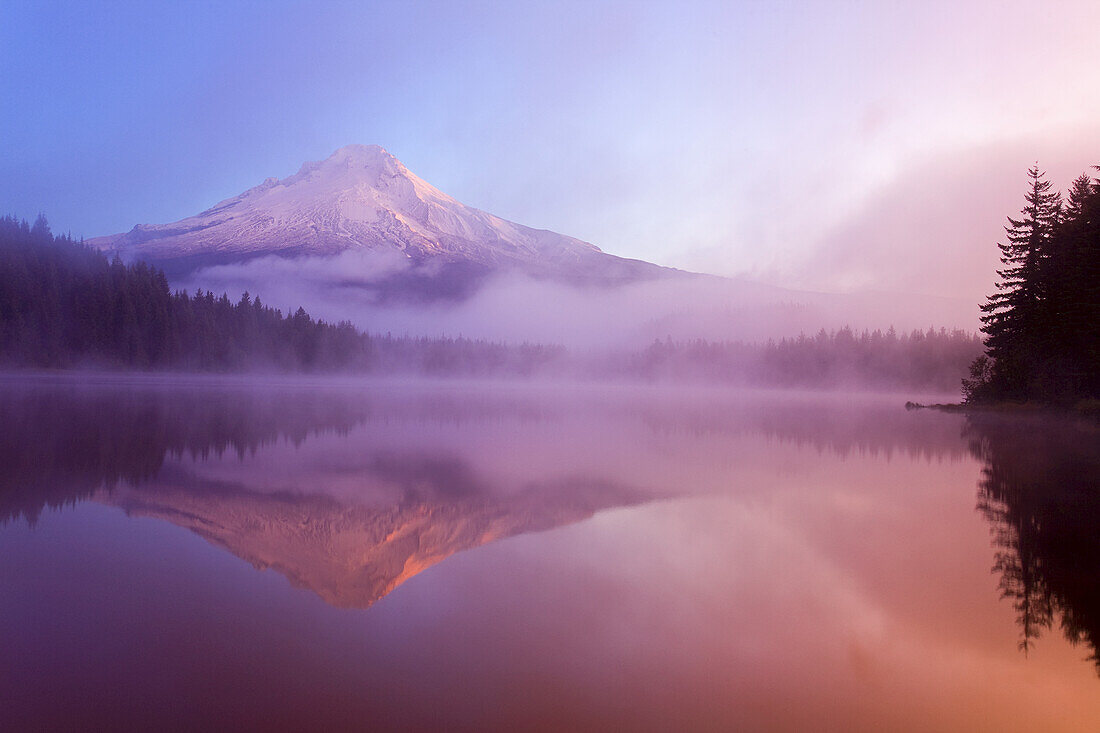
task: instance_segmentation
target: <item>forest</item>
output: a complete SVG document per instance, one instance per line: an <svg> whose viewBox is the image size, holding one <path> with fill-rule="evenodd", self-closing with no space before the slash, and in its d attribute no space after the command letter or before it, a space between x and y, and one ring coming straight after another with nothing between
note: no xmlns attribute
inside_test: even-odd
<svg viewBox="0 0 1100 733"><path fill-rule="evenodd" d="M623 367L628 374L651 380L669 379L737 383L759 386L795 388L844 387L921 389L947 392L957 388L959 378L983 348L977 335L961 330L933 329L899 334L893 329L856 332L846 327L829 333L823 329L813 336L802 335L763 343L657 340L647 349L626 358Z"/></svg>
<svg viewBox="0 0 1100 733"><path fill-rule="evenodd" d="M1100 398L1100 183L1087 173L1076 178L1064 199L1036 165L1029 169L1025 204L1019 218L1009 217L1004 242L999 243L1002 265L996 290L981 307L986 351L971 364L969 377L962 382L967 403L1026 402L1069 404Z"/></svg>
<svg viewBox="0 0 1100 733"><path fill-rule="evenodd" d="M333 323L313 319L302 307L287 315L246 293L236 302L208 291L172 292L164 272L143 263L125 264L66 236L54 236L43 216L31 226L12 217L0 218L0 363L9 367L56 368L91 368L192 371L357 372L373 371L459 375L528 374L561 354L559 347L523 344L515 346L461 338L421 338L366 334L347 322Z"/></svg>
<svg viewBox="0 0 1100 733"><path fill-rule="evenodd" d="M332 323L314 319L302 308L286 313L245 292L237 301L209 291L172 291L165 273L144 263L124 263L67 236L54 236L43 216L32 225L11 217L0 218L0 365L10 368L79 368L211 372L261 371L266 372L360 373L490 377L498 376L592 378L653 382L684 382L815 388L856 387L946 390L956 388L968 365L981 353L982 345L976 334L938 329L898 334L894 329L854 332L850 328L765 342L658 340L645 349L603 353L571 353L559 345L503 343L463 338L398 336L363 332L348 322Z"/></svg>

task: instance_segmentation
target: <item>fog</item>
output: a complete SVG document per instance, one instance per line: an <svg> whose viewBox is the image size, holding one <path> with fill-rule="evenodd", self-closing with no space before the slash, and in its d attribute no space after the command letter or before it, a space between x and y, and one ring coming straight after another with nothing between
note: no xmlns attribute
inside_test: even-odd
<svg viewBox="0 0 1100 733"><path fill-rule="evenodd" d="M663 338L759 341L851 326L855 329L925 329L931 326L977 330L976 304L963 299L891 293L831 294L788 290L743 280L688 274L613 286L580 285L532 277L518 272L491 275L471 283L444 282L446 275L392 252L348 251L335 256L288 259L268 256L241 263L203 268L173 283L174 287L225 292L234 300L247 291L269 305L291 311L303 306L311 315L331 321L347 320L368 332L418 336L453 336L500 341L552 343L581 348L634 348ZM467 297L398 303L379 294L387 282L404 275L441 283L447 291L471 292Z"/></svg>
<svg viewBox="0 0 1100 733"><path fill-rule="evenodd" d="M600 729L615 713L631 731L654 719L691 718L690 728L804 730L827 718L847 730L922 730L959 715L962 730L1064 719L1076 730L1097 718L1094 671L1081 657L1096 647L1095 579L1080 561L1095 558L1096 504L1081 501L1098 464L1089 432L1047 421L902 410L899 396L744 391L289 379L53 376L0 380L0 460L0 580L6 619L0 643L15 661L6 719L48 721L52 730L133 718L180 721L176 695L198 702L182 706L192 728L237 715L243 726L342 729L347 721L369 720L385 729L527 729L544 707L558 713L550 729ZM1040 639L1015 615L1029 588L1047 632ZM1055 630L1065 618L1084 632L1076 648ZM563 697L564 684L599 693ZM916 689L922 698L915 714L904 704ZM1016 648L1021 635L1035 650L1027 657ZM731 694L760 704L730 707Z"/></svg>
<svg viewBox="0 0 1100 733"><path fill-rule="evenodd" d="M918 159L897 171L868 194L859 206L835 223L820 226L810 248L786 258L758 276L795 287L843 290L874 289L899 292L916 292L964 298L976 304L993 292L1000 252L994 244L1004 239L1005 216L1016 216L1024 203L1026 169L1037 160L1057 189L1065 190L1093 156L1080 141L1096 139L1098 130L1095 125L1069 131L1053 140L1029 136L1010 141L989 142Z"/></svg>
<svg viewBox="0 0 1100 733"><path fill-rule="evenodd" d="M568 377L654 381L683 381L794 387L867 387L877 389L956 389L982 346L974 334L965 330L880 328L882 322L909 324L891 317L884 305L848 298L806 295L708 276L664 271L650 281L613 285L582 286L512 274L490 277L487 266L419 265L397 254L349 253L326 259L267 259L203 270L194 275L194 290L171 292L163 274L142 263L126 266L67 237L54 237L43 219L31 226L0 218L0 243L12 260L0 278L0 289L16 293L26 305L19 312L0 311L0 364L11 367L56 368L118 368L188 371L269 371L344 372L455 377Z"/></svg>

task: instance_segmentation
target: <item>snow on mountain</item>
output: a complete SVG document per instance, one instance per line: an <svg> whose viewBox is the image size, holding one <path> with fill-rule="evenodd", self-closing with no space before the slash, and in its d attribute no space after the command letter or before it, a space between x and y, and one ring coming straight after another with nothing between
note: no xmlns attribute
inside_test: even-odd
<svg viewBox="0 0 1100 733"><path fill-rule="evenodd" d="M451 266L450 272L481 273L504 269L519 270L529 275L583 282L627 282L677 272L648 263L608 255L592 244L553 232L525 227L463 204L410 172L399 160L379 146L348 145L322 161L305 163L297 174L283 179L268 178L263 183L196 215L171 224L136 226L126 233L92 239L91 244L104 250L120 252L125 259L150 261L176 276L207 266L232 263L270 255L291 258L334 255L351 250L401 253L414 267L427 264Z"/></svg>
<svg viewBox="0 0 1100 733"><path fill-rule="evenodd" d="M641 261L616 257L578 239L517 224L463 204L417 176L381 147L354 145L341 148L323 161L307 163L293 176L266 181L197 215L167 225L137 225L130 232L90 240L92 245L130 260L145 260L163 269L176 286L225 292L235 298L247 290L280 307L304 308L329 320L350 320L363 328L426 335L457 334L507 340L533 339L563 343L606 344L616 340L651 341L654 337L759 339L839 327L926 327L929 323L973 327L973 304L916 296L863 297L790 291L744 280L688 273Z"/></svg>

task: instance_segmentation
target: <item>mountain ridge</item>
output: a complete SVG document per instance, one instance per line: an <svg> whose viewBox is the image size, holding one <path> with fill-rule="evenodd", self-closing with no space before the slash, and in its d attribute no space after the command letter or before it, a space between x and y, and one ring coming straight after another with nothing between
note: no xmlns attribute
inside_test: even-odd
<svg viewBox="0 0 1100 733"><path fill-rule="evenodd" d="M411 270L433 266L432 279L455 277L476 279L499 270L517 270L532 276L604 284L627 282L686 273L639 260L617 257L579 239L515 223L462 203L415 175L390 153L378 145L347 145L323 160L304 163L296 174L282 179L271 177L236 196L224 200L191 217L160 225L139 224L128 232L91 239L88 243L105 251L117 252L127 260L144 260L164 269L171 278L206 267L241 262L260 257L330 257L353 249L381 253L404 260Z"/></svg>

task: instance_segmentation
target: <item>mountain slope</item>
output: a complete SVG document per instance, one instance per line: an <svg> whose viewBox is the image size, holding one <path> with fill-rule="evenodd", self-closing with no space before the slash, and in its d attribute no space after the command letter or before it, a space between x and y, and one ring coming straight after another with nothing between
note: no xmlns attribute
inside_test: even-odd
<svg viewBox="0 0 1100 733"><path fill-rule="evenodd" d="M570 237L517 224L462 204L419 178L381 147L354 145L341 148L324 161L305 163L297 174L281 180L272 178L199 214L168 225L138 225L126 233L92 239L91 244L105 250L119 252L125 259L140 259L156 264L175 277L207 266L240 262L262 256L296 257L333 255L352 250L363 250L401 257L414 271L431 264L432 276L453 275L469 278L499 270L518 270L531 275L583 282L613 283L647 279L677 272L648 263L608 255L592 244Z"/></svg>

